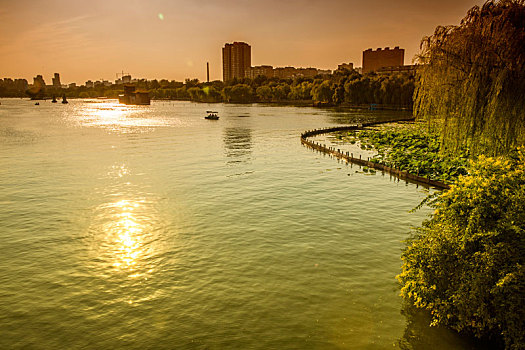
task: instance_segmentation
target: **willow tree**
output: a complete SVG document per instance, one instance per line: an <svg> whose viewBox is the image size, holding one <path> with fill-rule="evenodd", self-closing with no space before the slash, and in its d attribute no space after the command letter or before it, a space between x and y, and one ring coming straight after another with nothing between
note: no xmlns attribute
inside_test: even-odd
<svg viewBox="0 0 525 350"><path fill-rule="evenodd" d="M434 34L422 40L418 63L422 65L418 71L417 84L414 96L414 113L420 119L427 120L431 126L439 128L442 136L442 146L444 151L453 151L467 146L473 154L481 154L494 155L505 154L516 147L525 143L525 0L501 0L499 1L487 1L481 8L477 6L472 8L458 26L443 26L437 27Z"/></svg>

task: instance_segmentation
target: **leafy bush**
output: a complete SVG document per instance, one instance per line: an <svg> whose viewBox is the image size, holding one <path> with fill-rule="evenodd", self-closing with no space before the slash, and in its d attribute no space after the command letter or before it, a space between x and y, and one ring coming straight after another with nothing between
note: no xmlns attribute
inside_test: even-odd
<svg viewBox="0 0 525 350"><path fill-rule="evenodd" d="M460 177L456 184L429 203L435 210L433 216L418 229L402 256L403 262L402 273L397 277L402 284L401 294L416 306L430 311L435 325L447 325L459 331L470 332L478 337L502 336L507 349L521 349L525 347L524 328L525 312L524 263L525 241L525 147L512 158L488 158L481 156L476 162L472 162L469 175Z"/></svg>

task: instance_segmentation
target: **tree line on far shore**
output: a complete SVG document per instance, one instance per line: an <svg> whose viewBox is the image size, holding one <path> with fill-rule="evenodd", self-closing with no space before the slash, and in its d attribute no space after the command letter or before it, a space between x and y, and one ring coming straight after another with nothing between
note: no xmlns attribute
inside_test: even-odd
<svg viewBox="0 0 525 350"><path fill-rule="evenodd" d="M234 79L228 82L214 81L208 83L200 82L196 79L188 79L184 82L161 80L140 80L135 83L137 89L148 90L152 99L187 100L199 102L220 102L243 103L264 102L262 103L305 101L321 105L364 105L375 104L411 108L415 82L414 76L408 73L403 73L388 75L381 75L370 73L363 75L354 70L342 70L330 75L319 75L314 78L297 77L293 79L268 78L260 75L254 79L247 78L239 79ZM68 98L90 98L101 97L116 98L123 93L123 85L114 85L106 86L99 84L91 88L80 86L63 89L46 86L45 91L40 91L40 97L60 96L65 93ZM0 79L0 97L25 97L34 93L17 80L5 79Z"/></svg>

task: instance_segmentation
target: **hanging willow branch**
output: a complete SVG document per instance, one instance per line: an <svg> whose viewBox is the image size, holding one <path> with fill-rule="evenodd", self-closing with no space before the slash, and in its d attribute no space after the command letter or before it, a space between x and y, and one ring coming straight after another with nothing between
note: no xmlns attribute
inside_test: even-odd
<svg viewBox="0 0 525 350"><path fill-rule="evenodd" d="M414 113L418 118L428 120L429 124L441 130L443 151L454 151L460 148L468 147L473 154L501 155L507 153L518 146L525 144L525 0L488 1L480 8L476 6L472 8L458 26L437 27L433 35L422 40L418 63L422 66L418 71L417 84L414 96Z"/></svg>

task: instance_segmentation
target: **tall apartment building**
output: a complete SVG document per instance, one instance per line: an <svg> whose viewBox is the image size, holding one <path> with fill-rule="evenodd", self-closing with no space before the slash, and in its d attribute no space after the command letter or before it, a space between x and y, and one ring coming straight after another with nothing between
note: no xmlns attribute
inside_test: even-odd
<svg viewBox="0 0 525 350"><path fill-rule="evenodd" d="M404 65L404 49L400 49L397 45L393 50L388 47L384 49L379 48L376 50L369 49L363 52L362 70L363 74L377 70L384 67L398 67Z"/></svg>
<svg viewBox="0 0 525 350"><path fill-rule="evenodd" d="M246 43L242 42L235 42L232 44L226 43L222 50L223 58L223 81L228 81L234 78L244 78L249 71L251 66L251 46Z"/></svg>
<svg viewBox="0 0 525 350"><path fill-rule="evenodd" d="M33 78L33 84L35 87L44 88L45 88L46 85L42 75L37 75L37 76Z"/></svg>
<svg viewBox="0 0 525 350"><path fill-rule="evenodd" d="M59 73L54 73L54 77L52 79L52 83L54 87L56 87L60 88L61 86L60 77Z"/></svg>

